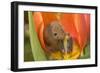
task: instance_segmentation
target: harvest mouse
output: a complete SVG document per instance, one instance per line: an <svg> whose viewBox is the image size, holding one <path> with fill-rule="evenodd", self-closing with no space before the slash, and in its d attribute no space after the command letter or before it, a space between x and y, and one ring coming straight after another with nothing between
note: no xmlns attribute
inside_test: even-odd
<svg viewBox="0 0 100 73"><path fill-rule="evenodd" d="M72 47L73 43L72 44L72 39L69 34L64 31L63 28L59 22L60 21L54 21L52 22L45 28L43 33L44 37L44 41L46 45L47 49L48 49L52 52L59 51L64 52L68 51L66 52L71 52L72 51ZM65 40L66 36L68 36L67 40ZM64 43L64 41L66 42L68 43ZM66 51L66 49L67 49L67 50Z"/></svg>

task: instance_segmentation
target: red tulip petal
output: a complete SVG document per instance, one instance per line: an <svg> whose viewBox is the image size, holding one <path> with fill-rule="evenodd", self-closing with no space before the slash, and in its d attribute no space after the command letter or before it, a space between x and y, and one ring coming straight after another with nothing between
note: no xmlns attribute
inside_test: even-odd
<svg viewBox="0 0 100 73"><path fill-rule="evenodd" d="M62 20L60 20L63 27L65 31L66 32L70 33L70 35L75 39L73 40L77 40L78 35L76 29L75 25L74 24L74 14L69 13L63 14L60 19Z"/></svg>
<svg viewBox="0 0 100 73"><path fill-rule="evenodd" d="M39 30L40 28L42 22L43 24L43 20L40 12L33 12L33 19L35 20L33 20L36 25L35 26L37 34L38 32L39 34Z"/></svg>
<svg viewBox="0 0 100 73"><path fill-rule="evenodd" d="M41 12L42 14L43 19L44 23L44 28L53 21L56 21L57 19L56 15L54 14L56 13L46 12Z"/></svg>
<svg viewBox="0 0 100 73"><path fill-rule="evenodd" d="M33 22L34 21L37 34L38 34L39 40L43 49L46 51L48 51L48 49L46 49L46 48L43 37L44 24L42 17L42 16L41 12L34 12L33 15L33 20L34 18Z"/></svg>
<svg viewBox="0 0 100 73"><path fill-rule="evenodd" d="M90 29L90 15L88 14L76 14L66 13L68 14L63 14L61 18L61 22L65 31L70 33L71 35L74 39L75 40L77 41L81 49L84 48L85 44L86 45L88 37L89 37Z"/></svg>
<svg viewBox="0 0 100 73"><path fill-rule="evenodd" d="M81 48L82 48L85 40L86 35L85 32L86 34L85 26L82 24L85 24L83 20L82 19L81 14L74 14L74 17L76 29L78 33L78 41Z"/></svg>
<svg viewBox="0 0 100 73"><path fill-rule="evenodd" d="M84 14L84 16L86 24L87 35L89 36L88 39L90 36L90 14Z"/></svg>
<svg viewBox="0 0 100 73"><path fill-rule="evenodd" d="M76 14L74 15L75 19L75 23L76 29L78 33L78 38L79 44L81 48L84 48L85 44L86 46L89 30L88 32L89 28L88 29L89 25L85 23L87 23L87 22L84 17L84 14Z"/></svg>

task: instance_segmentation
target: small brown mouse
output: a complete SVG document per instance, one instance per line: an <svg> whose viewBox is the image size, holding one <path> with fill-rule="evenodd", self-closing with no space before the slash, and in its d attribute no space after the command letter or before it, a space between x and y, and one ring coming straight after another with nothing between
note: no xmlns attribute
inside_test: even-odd
<svg viewBox="0 0 100 73"><path fill-rule="evenodd" d="M62 26L61 25L59 21L54 21L52 22L45 28L43 32L44 38L44 42L46 45L47 49L48 49L52 52L59 51L63 53L66 52L70 53L72 51L73 41L69 33L68 33L64 31Z"/></svg>

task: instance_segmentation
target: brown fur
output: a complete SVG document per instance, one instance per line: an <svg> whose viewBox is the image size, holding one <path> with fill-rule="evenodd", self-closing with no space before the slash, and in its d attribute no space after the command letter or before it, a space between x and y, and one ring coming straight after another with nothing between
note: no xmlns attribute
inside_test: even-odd
<svg viewBox="0 0 100 73"><path fill-rule="evenodd" d="M44 41L46 45L46 46L49 50L54 51L60 50L64 48L63 44L63 40L66 34L58 21L55 21L51 23L44 29L43 35L44 33Z"/></svg>

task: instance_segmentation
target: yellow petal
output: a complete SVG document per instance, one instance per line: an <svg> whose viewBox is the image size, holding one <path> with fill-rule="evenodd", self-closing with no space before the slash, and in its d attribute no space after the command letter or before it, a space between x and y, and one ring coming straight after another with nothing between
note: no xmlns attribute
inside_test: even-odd
<svg viewBox="0 0 100 73"><path fill-rule="evenodd" d="M50 56L50 59L59 60L61 60L63 56L63 53L62 55L60 51L55 51L57 52L52 52Z"/></svg>

